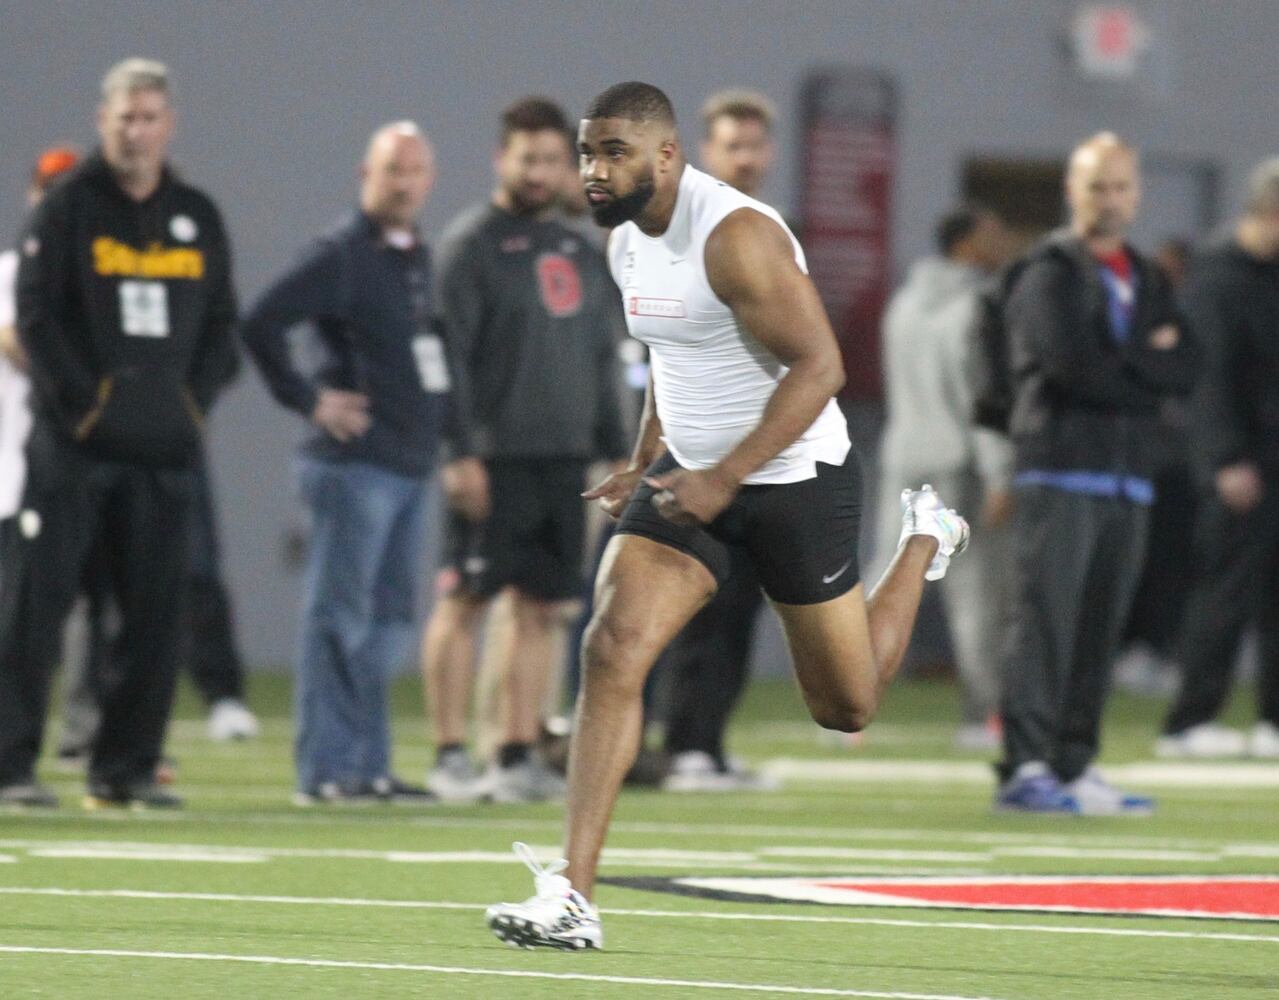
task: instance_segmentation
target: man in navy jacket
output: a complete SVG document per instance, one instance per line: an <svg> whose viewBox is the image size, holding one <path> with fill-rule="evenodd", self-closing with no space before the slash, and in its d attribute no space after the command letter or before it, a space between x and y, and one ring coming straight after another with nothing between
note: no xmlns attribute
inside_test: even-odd
<svg viewBox="0 0 1279 1000"><path fill-rule="evenodd" d="M433 324L431 260L415 224L435 181L432 147L415 124L400 121L375 132L363 165L359 210L308 249L298 262L266 291L243 323L242 336L276 399L314 424L298 459L300 492L312 518L295 695L297 803L306 804L369 797L425 802L430 794L398 781L391 772L386 682L413 644L417 578L421 575L425 533L426 478L436 467L439 444L449 417L453 378L442 341ZM306 320L313 323L324 357L316 372L304 375L293 363L285 336L290 328Z"/></svg>

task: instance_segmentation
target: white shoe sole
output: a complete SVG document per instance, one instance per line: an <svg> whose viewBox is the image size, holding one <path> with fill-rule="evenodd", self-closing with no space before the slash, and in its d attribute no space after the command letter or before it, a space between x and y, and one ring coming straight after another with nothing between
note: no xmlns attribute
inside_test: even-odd
<svg viewBox="0 0 1279 1000"><path fill-rule="evenodd" d="M544 928L530 920L511 914L499 913L488 916L488 926L497 937L509 946L530 949L541 947L569 951L580 951L602 948L601 937L597 929L594 934L586 933L581 936L565 937L549 935Z"/></svg>

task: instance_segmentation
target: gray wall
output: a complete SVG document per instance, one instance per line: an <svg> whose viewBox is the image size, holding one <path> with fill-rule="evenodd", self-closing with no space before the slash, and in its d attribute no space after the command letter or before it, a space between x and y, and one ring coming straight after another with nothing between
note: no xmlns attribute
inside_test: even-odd
<svg viewBox="0 0 1279 1000"><path fill-rule="evenodd" d="M336 0L177 0L147 4L110 0L0 0L0 151L0 233L9 239L18 226L24 174L35 151L54 138L89 144L96 83L107 65L129 53L168 60L177 75L181 116L176 158L188 176L219 198L236 244L239 292L249 300L306 239L351 201L356 163L367 134L383 120L413 116L431 132L438 146L442 176L426 221L432 229L488 190L495 115L512 96L535 91L549 93L577 112L594 93L619 79L644 78L665 87L684 116L687 140L694 110L708 90L730 84L753 85L772 95L784 112L794 108L802 73L813 64L850 63L884 68L896 74L901 87L900 172L896 195L895 258L902 262L927 250L932 216L957 193L959 167L968 154L1058 156L1071 141L1100 127L1112 127L1152 152L1217 159L1224 167L1226 204L1232 204L1249 163L1277 150L1271 106L1279 85L1273 42L1279 35L1279 4L1272 0L1151 0L1143 5L1159 33L1154 69L1138 88L1109 91L1079 84L1060 55L1061 27L1075 5L1064 0L755 0L632 0L410 3L400 0L358 4ZM281 533L293 517L288 456L299 426L270 403L254 374L248 374L221 404L213 425L214 465L221 493L227 568L238 598L242 638L252 662L277 665L288 660L298 583L281 562ZM780 134L783 161L771 183L771 198L785 208L793 199L794 130L784 116Z"/></svg>

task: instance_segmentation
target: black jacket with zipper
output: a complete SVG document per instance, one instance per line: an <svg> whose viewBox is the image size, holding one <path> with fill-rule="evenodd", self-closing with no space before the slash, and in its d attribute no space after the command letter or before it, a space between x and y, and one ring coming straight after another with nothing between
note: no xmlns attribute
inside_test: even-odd
<svg viewBox="0 0 1279 1000"><path fill-rule="evenodd" d="M1128 246L1137 288L1130 333L1121 343L1111 328L1107 296L1097 261L1080 238L1059 230L1037 244L1012 288L1005 307L1015 394L1010 427L1018 470L1085 471L1151 478L1155 471L1158 407L1163 396L1188 394L1193 385L1200 352L1190 330L1177 311L1169 285L1155 264ZM1149 344L1153 332L1166 323L1177 327L1180 335L1176 347L1160 350Z"/></svg>
<svg viewBox="0 0 1279 1000"><path fill-rule="evenodd" d="M1205 348L1204 372L1192 399L1191 443L1197 472L1208 482L1220 468L1239 462L1255 462L1272 482L1279 477L1279 261L1254 258L1232 238L1206 248L1193 258L1183 299L1185 310Z"/></svg>
<svg viewBox="0 0 1279 1000"><path fill-rule="evenodd" d="M35 416L92 457L157 466L188 466L197 452L202 419L220 389L234 377L238 363L233 334L235 311L228 244L218 210L207 196L165 171L157 190L143 202L134 201L123 192L99 152L89 157L49 192L32 216L20 248L18 287L18 331L30 358Z"/></svg>

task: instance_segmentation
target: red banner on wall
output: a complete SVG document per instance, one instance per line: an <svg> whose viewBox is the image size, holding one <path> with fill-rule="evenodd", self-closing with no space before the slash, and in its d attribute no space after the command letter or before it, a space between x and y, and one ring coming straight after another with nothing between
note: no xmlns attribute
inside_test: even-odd
<svg viewBox="0 0 1279 1000"><path fill-rule="evenodd" d="M854 399L879 398L882 394L879 322L890 291L892 190L896 164L895 132L896 94L893 79L878 71L850 68L817 71L808 76L802 89L801 224L809 269L826 305L843 353L847 384L843 394Z"/></svg>

